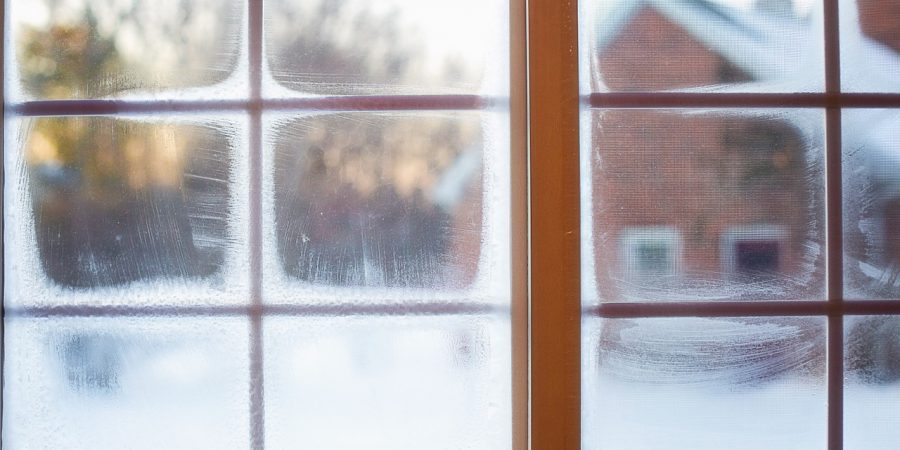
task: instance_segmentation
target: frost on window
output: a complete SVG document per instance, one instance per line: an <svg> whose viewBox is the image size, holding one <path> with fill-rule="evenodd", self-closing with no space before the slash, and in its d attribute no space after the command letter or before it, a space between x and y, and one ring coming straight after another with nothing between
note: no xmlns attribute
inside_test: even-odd
<svg viewBox="0 0 900 450"><path fill-rule="evenodd" d="M315 116L287 121L278 129L274 143L274 209L278 259L284 272L295 279L311 283L340 286L443 287L464 287L472 281L478 267L482 240L482 139L479 115L468 113L412 115L355 113Z"/></svg>
<svg viewBox="0 0 900 450"><path fill-rule="evenodd" d="M824 291L823 206L824 183L819 111L693 111L595 110L591 112L592 149L589 154L591 179L586 227L592 235L590 253L595 273L595 289L603 301L668 300L814 299Z"/></svg>
<svg viewBox="0 0 900 450"><path fill-rule="evenodd" d="M586 87L592 91L643 91L680 90L700 88L746 92L807 92L823 90L823 72L821 18L821 2L816 0L592 0L584 3L582 25L584 48L589 54L583 55L582 65L591 69L590 81L585 80Z"/></svg>
<svg viewBox="0 0 900 450"><path fill-rule="evenodd" d="M746 317L733 318L586 319L583 323L582 372L582 410L583 448L588 449L748 449L769 448L818 449L825 448L827 416L825 373L826 324L824 318Z"/></svg>
<svg viewBox="0 0 900 450"><path fill-rule="evenodd" d="M504 74L508 38L504 24L509 4L503 1L459 0L454 2L391 0L275 0L266 2L266 47L269 71L273 80L283 87L306 93L334 95L373 94L477 94L485 91L504 92L508 83Z"/></svg>
<svg viewBox="0 0 900 450"><path fill-rule="evenodd" d="M226 80L233 73L238 61L243 25L243 2L204 0L76 0L68 1L46 0L15 0L10 4L11 46L15 54L9 73L15 76L11 81L12 95L38 99L78 99L102 97L111 95L125 96L142 92L156 96L167 90L206 86Z"/></svg>
<svg viewBox="0 0 900 450"><path fill-rule="evenodd" d="M897 130L900 125L900 112L893 110L852 110L844 113L843 137L844 173L844 222L845 282L848 298L865 299L887 299L900 297L900 134Z"/></svg>
<svg viewBox="0 0 900 450"><path fill-rule="evenodd" d="M42 118L26 122L23 151L25 181L19 186L26 191L33 214L32 230L35 248L23 250L37 253L40 269L52 283L69 288L90 288L167 278L209 278L221 275L226 249L233 238L230 230L232 155L226 133L213 127L139 122L117 119L93 118Z"/></svg>
<svg viewBox="0 0 900 450"><path fill-rule="evenodd" d="M8 344L13 342L15 351L7 351L4 365L3 448L108 449L126 448L145 449L247 448L250 434L248 386L250 381L246 319L237 318L65 318L43 319L6 318L4 334Z"/></svg>

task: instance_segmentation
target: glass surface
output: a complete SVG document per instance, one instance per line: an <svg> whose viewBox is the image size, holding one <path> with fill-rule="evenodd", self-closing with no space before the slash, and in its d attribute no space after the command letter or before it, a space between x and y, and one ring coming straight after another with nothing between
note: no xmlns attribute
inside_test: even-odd
<svg viewBox="0 0 900 450"><path fill-rule="evenodd" d="M612 319L584 318L582 330L582 449L672 450L741 449L826 449L827 422L825 376L826 323L822 318L714 318Z"/></svg>
<svg viewBox="0 0 900 450"><path fill-rule="evenodd" d="M100 449L150 449L249 448L249 350L246 320L234 318L68 318L34 319L6 317L4 334L3 439L4 448Z"/></svg>
<svg viewBox="0 0 900 450"><path fill-rule="evenodd" d="M446 292L485 288L488 284L507 285L504 268L495 262L508 263L501 250L508 238L497 215L508 216L508 182L504 182L505 160L508 150L496 147L501 139L494 132L507 121L506 116L472 112L440 113L349 113L277 118L272 120L269 152L271 203L266 210L274 213L269 236L272 281L268 287L276 298L279 282L295 288L342 288L366 295L399 295L404 291L418 291L413 300L417 302L434 297L421 297L422 290Z"/></svg>
<svg viewBox="0 0 900 450"><path fill-rule="evenodd" d="M507 319L482 317L347 317L341 318L266 318L265 338L266 448L391 449L502 449L511 447L511 388L509 324Z"/></svg>
<svg viewBox="0 0 900 450"><path fill-rule="evenodd" d="M841 19L840 27L841 49L841 73L842 87L843 91L889 92L893 93L900 92L900 79L896 75L900 70L900 4L899 0L843 0L840 5Z"/></svg>
<svg viewBox="0 0 900 450"><path fill-rule="evenodd" d="M682 90L702 87L706 91L756 92L814 92L823 90L821 1L809 0L719 0L705 1L683 0L591 0L581 5L581 60L584 90L593 92Z"/></svg>
<svg viewBox="0 0 900 450"><path fill-rule="evenodd" d="M237 90L247 76L236 69L241 49L245 2L233 0L141 0L126 1L108 0L13 0L9 5L11 51L14 55L7 70L8 99L85 99L109 96L146 98L155 96L217 98L224 96L243 96ZM172 90L214 85L222 83L216 90L196 91Z"/></svg>
<svg viewBox="0 0 900 450"><path fill-rule="evenodd" d="M900 110L851 110L843 113L844 237L845 296L850 299L890 299L900 297Z"/></svg>
<svg viewBox="0 0 900 450"><path fill-rule="evenodd" d="M266 51L270 75L275 84L267 85L267 95L293 95L286 88L306 94L344 95L367 94L472 94L486 93L506 95L508 91L508 2L497 0L460 0L449 2L434 0L275 0L266 2Z"/></svg>
<svg viewBox="0 0 900 450"><path fill-rule="evenodd" d="M670 301L814 299L824 296L824 189L821 111L740 111L590 110L583 113L582 153L583 237L583 271L590 276L584 290L586 304L598 301Z"/></svg>
<svg viewBox="0 0 900 450"><path fill-rule="evenodd" d="M897 407L900 402L900 316L862 316L845 318L845 369L847 373L844 379L844 448L848 450L886 450L896 448L900 433L896 425L900 419L900 411Z"/></svg>
<svg viewBox="0 0 900 450"><path fill-rule="evenodd" d="M154 305L188 302L188 297L194 298L190 304L231 302L246 283L244 265L246 232L243 226L244 209L236 198L245 194L237 182L242 176L243 158L235 148L236 125L227 121L176 119L142 121L127 118L26 118L8 124L16 151L7 153L6 256L15 263L5 265L7 288L6 306L26 305L101 304Z"/></svg>

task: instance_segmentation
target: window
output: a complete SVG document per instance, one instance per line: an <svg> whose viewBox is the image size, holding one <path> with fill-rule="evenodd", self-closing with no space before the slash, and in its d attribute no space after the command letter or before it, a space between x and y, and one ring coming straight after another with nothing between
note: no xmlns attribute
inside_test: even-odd
<svg viewBox="0 0 900 450"><path fill-rule="evenodd" d="M523 36L522 4L506 1L452 2L325 0L128 0L24 1L5 2L4 125L4 345L3 445L10 448L429 448L437 442L450 447L507 448L524 443L525 365L524 225L524 163L522 56L510 46L510 36Z"/></svg>
<svg viewBox="0 0 900 450"><path fill-rule="evenodd" d="M23 58L13 37L5 53L4 326L3 442L13 448L37 435L53 447L119 448L125 442L157 447L275 448L285 446L388 448L479 445L489 448L701 448L893 448L896 417L899 296L895 261L897 77L895 0L734 1L668 0L529 1L527 52L525 2L489 2L497 11L478 15L484 4L403 16L413 2L247 0L203 7L202 1L132 2L92 0L97 14L84 16L89 30L61 25L39 36ZM18 36L16 27L80 18L79 2L53 2L60 10L7 1L7 36ZM451 50L445 66L399 56L432 44L427 38L396 41L397 28L426 17L437 49ZM473 72L455 58L464 38L480 68ZM344 24L358 35L332 33L316 24ZM653 290L647 281L669 270L677 275ZM126 27L110 25L133 14L147 17ZM168 35L197 57L180 57ZM76 57L88 46L96 60ZM79 69L58 72L60 60ZM120 48L140 57L119 58ZM35 75L23 84L20 69ZM58 145L66 139L91 145Z"/></svg>

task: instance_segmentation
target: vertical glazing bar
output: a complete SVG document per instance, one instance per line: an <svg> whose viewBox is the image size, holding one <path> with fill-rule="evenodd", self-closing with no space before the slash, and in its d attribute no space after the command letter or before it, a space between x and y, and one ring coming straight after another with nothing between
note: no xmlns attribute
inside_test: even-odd
<svg viewBox="0 0 900 450"><path fill-rule="evenodd" d="M0 263L0 301L0 436L2 438L4 410L5 404L3 394L5 386L5 321L6 317L5 304L5 202L5 131L4 138L0 139ZM5 54L6 32L7 28L5 12L7 7L6 2L0 2L0 77L2 77L2 86L0 86L0 126L6 129L5 115L6 105L5 99L6 79L6 65Z"/></svg>
<svg viewBox="0 0 900 450"><path fill-rule="evenodd" d="M530 245L531 429L531 449L536 450L575 450L580 448L580 334L579 161L577 0L532 0L528 2L529 98Z"/></svg>
<svg viewBox="0 0 900 450"><path fill-rule="evenodd" d="M526 66L527 50L524 38L526 34L526 0L510 0L510 66L510 92L509 111L510 115L511 199L511 276L511 303L510 307L512 363L512 449L517 450L526 450L528 446L528 279L527 245L528 239L527 212L527 126L526 91L527 87Z"/></svg>
<svg viewBox="0 0 900 450"><path fill-rule="evenodd" d="M828 450L842 450L843 443L843 317L840 305L843 300L843 251L842 166L841 105L839 99L841 89L839 19L839 0L824 0L824 32L826 93L828 100L826 112L826 168L827 266L827 291L828 301L835 303L839 307L829 308L827 357L828 371L827 381L828 395Z"/></svg>
<svg viewBox="0 0 900 450"><path fill-rule="evenodd" d="M264 377L263 359L262 300L261 290L262 284L262 233L261 229L262 197L262 164L261 95L263 31L263 0L249 0L248 19L248 55L250 92L249 169L250 173L249 186L249 234L251 294L250 323L250 391L251 449L256 450L263 450L265 446Z"/></svg>

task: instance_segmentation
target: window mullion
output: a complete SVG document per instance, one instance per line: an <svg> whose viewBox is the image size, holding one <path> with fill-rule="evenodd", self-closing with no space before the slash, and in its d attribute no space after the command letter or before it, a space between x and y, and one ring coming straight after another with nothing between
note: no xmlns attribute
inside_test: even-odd
<svg viewBox="0 0 900 450"><path fill-rule="evenodd" d="M529 87L530 222L531 416L531 448L535 450L569 450L580 449L580 378L580 312L579 122L577 1L535 0L528 5Z"/></svg>

